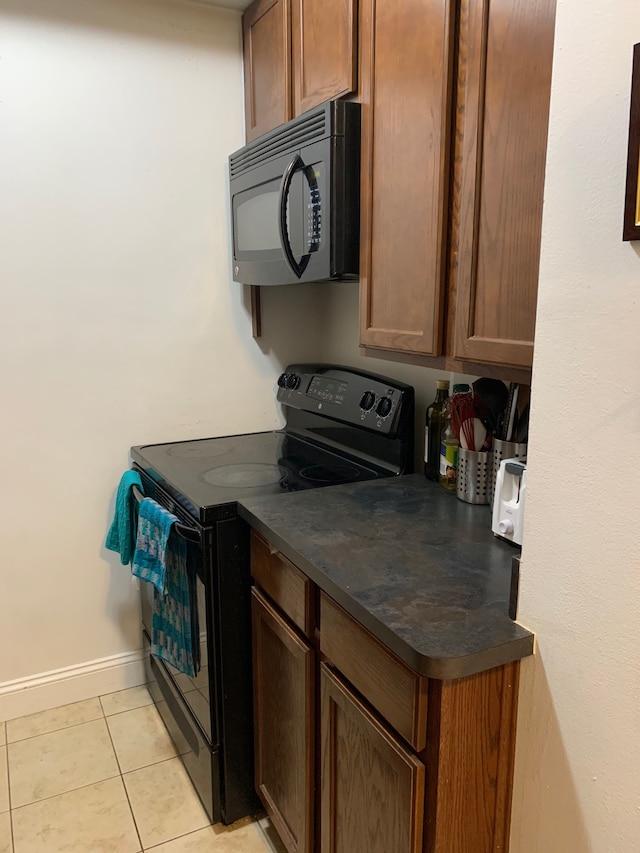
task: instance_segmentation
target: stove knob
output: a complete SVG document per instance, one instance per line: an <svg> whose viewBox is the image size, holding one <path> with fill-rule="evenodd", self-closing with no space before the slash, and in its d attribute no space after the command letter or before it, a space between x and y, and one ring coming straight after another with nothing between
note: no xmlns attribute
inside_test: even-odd
<svg viewBox="0 0 640 853"><path fill-rule="evenodd" d="M295 390L299 387L300 383L300 379L299 375L295 374L289 374L285 376L285 384L288 389Z"/></svg>
<svg viewBox="0 0 640 853"><path fill-rule="evenodd" d="M283 373L278 377L277 384L280 388L284 388L286 387L287 377L288 379L287 374Z"/></svg>
<svg viewBox="0 0 640 853"><path fill-rule="evenodd" d="M388 416L391 411L392 407L392 401L386 397L382 397L379 402L376 408L376 412L380 417L384 417Z"/></svg>
<svg viewBox="0 0 640 853"><path fill-rule="evenodd" d="M373 407L375 402L375 396L374 392L370 391L366 391L363 395L361 399L359 404L361 409L366 412L370 411Z"/></svg>

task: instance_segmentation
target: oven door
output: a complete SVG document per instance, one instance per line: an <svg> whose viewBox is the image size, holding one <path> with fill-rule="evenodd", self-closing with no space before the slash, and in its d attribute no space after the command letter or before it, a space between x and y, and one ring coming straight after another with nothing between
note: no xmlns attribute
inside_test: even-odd
<svg viewBox="0 0 640 853"><path fill-rule="evenodd" d="M207 645L206 598L205 584L197 572L189 570L189 581L193 586L192 600L196 603L200 640L200 656L201 666L194 679L186 675L156 656L156 661L170 677L174 685L199 725L210 744L214 747L218 742L215 708L211 709L211 691L209 657ZM154 587L149 583L141 581L141 601L143 626L149 638L153 636L152 627ZM193 561L189 561L189 565L193 565Z"/></svg>
<svg viewBox="0 0 640 853"><path fill-rule="evenodd" d="M331 138L326 138L260 165L231 179L231 196L233 247L233 276L236 281L254 285L279 285L332 278L330 213L332 205L331 192Z"/></svg>

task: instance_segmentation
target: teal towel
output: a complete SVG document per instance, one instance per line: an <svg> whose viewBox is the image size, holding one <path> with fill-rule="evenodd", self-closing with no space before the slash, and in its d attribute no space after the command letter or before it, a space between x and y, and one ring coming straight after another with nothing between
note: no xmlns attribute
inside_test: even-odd
<svg viewBox="0 0 640 853"><path fill-rule="evenodd" d="M129 564L132 559L136 532L135 525L136 514L135 510L136 502L131 490L135 484L142 492L142 482L139 474L133 470L128 470L122 476L118 487L114 517L106 539L106 548L119 553L123 565Z"/></svg>
<svg viewBox="0 0 640 853"><path fill-rule="evenodd" d="M145 498L140 502L135 550L131 570L133 574L143 580L151 583L162 595L165 591L166 558L167 544L171 528L178 518L151 498Z"/></svg>
<svg viewBox="0 0 640 853"><path fill-rule="evenodd" d="M136 545L131 571L137 577L154 585L152 624L151 652L190 677L195 677L196 669L199 665L199 648L194 655L192 635L192 617L191 596L187 565L187 548L185 540L181 536L171 533L173 524L179 521L177 517L150 498L144 498L140 504Z"/></svg>
<svg viewBox="0 0 640 853"><path fill-rule="evenodd" d="M192 599L187 571L186 544L180 536L173 534L169 538L166 554L165 594L161 594L155 587L152 618L151 653L159 657L185 675L194 678L200 666L199 655L199 647L194 646L193 636L198 637L197 622L197 610L192 609ZM192 615L196 622L192 626Z"/></svg>

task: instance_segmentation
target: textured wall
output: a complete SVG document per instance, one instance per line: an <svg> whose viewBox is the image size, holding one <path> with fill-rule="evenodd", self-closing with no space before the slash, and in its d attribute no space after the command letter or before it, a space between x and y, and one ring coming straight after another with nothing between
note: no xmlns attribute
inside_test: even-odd
<svg viewBox="0 0 640 853"><path fill-rule="evenodd" d="M0 686L9 681L134 650L140 647L138 597L118 557L102 547L113 508L116 485L132 444L267 429L280 424L273 396L274 380L283 361L317 357L318 337L300 318L321 315L320 295L307 287L265 295L263 340L254 343L243 290L231 281L228 247L226 156L244 142L240 14L180 0L1 0L0 9L2 72L0 155L0 295L1 492L0 497Z"/></svg>
<svg viewBox="0 0 640 853"><path fill-rule="evenodd" d="M537 655L523 667L515 787L512 853L628 853L639 848L640 830L640 668L638 657L638 627L640 623L640 455L635 451L640 442L640 249L621 241L632 46L640 37L637 3L627 0L609 4L558 0L558 12L532 404L527 506L519 620L537 633Z"/></svg>

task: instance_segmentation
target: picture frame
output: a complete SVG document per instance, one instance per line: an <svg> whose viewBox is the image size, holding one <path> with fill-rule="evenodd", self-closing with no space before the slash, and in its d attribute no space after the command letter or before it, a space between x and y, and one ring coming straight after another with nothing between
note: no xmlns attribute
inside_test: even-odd
<svg viewBox="0 0 640 853"><path fill-rule="evenodd" d="M623 229L623 241L629 241L640 240L640 43L633 46L633 56L630 107L628 148L625 199Z"/></svg>

